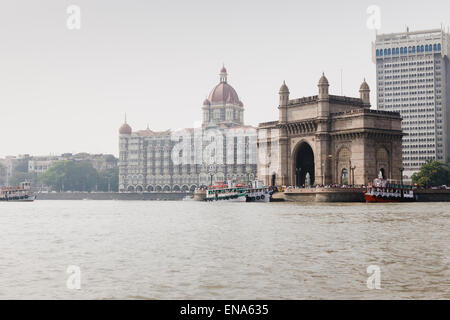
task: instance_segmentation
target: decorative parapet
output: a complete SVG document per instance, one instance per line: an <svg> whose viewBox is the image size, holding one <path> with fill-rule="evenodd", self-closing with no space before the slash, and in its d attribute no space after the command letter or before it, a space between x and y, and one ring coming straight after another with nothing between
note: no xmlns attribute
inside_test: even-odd
<svg viewBox="0 0 450 320"><path fill-rule="evenodd" d="M355 109L343 112L335 113L331 113L330 117L335 118L343 116L360 115L366 114L367 115L383 115L398 118L402 119L401 118L400 113L396 112L386 111L377 110L361 108L357 108L359 109Z"/></svg>

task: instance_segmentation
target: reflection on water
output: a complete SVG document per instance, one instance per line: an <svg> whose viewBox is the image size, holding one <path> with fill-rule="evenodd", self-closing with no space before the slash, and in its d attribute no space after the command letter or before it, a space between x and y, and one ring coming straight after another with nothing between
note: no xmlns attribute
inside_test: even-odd
<svg viewBox="0 0 450 320"><path fill-rule="evenodd" d="M34 203L0 203L0 298L137 299L323 299L450 298L450 236L450 204L443 203L385 204L300 204L284 203L262 204L174 202L68 201L38 201ZM66 285L69 275L65 272L70 265L79 266L81 271L81 290L69 290ZM379 266L381 271L381 290L367 289L367 266Z"/></svg>

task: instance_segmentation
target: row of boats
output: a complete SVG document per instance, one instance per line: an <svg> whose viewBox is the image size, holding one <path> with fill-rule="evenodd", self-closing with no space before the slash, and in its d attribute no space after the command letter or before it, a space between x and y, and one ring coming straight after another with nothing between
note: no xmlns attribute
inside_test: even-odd
<svg viewBox="0 0 450 320"><path fill-rule="evenodd" d="M204 191L207 195L201 200L212 201L250 202L270 202L275 189L263 186L261 182L255 181L249 186L242 184L234 184L230 181L228 184L220 183L209 187ZM398 184L396 181L387 179L377 178L369 185L365 189L364 197L367 203L386 202L411 202L417 200L417 195L415 195L413 187L409 185Z"/></svg>
<svg viewBox="0 0 450 320"><path fill-rule="evenodd" d="M227 183L218 183L200 191L205 195L201 200L210 201L247 202L271 202L273 193L276 189L264 186L261 181L254 181L249 185L237 183L230 181ZM373 183L368 186L364 195L366 202L409 202L416 201L417 197L412 186L398 184L392 180L378 178L373 180ZM30 182L22 182L19 186L13 187L6 186L0 188L0 201L25 202L33 202L36 198L36 194L34 193Z"/></svg>

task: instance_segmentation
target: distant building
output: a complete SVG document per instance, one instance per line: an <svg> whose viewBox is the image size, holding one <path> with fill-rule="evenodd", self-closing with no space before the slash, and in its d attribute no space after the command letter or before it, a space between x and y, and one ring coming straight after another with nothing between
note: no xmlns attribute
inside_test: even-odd
<svg viewBox="0 0 450 320"><path fill-rule="evenodd" d="M323 74L318 84L318 95L293 100L289 98L290 91L284 82L280 89L279 117L277 121L260 124L258 130L258 176L267 185L304 186L338 184L364 185L380 175L386 178L401 180L401 141L402 137L401 120L399 113L370 110L370 88L364 80L360 88L360 98L329 95L329 82Z"/></svg>
<svg viewBox="0 0 450 320"><path fill-rule="evenodd" d="M37 157L32 157L28 162L28 172L33 173L41 174L45 172L56 162L61 160L61 157L55 156L35 156Z"/></svg>
<svg viewBox="0 0 450 320"><path fill-rule="evenodd" d="M449 61L450 43L450 35L439 29L420 31L377 35L374 54L377 73L377 110L399 112L403 118L402 127L405 133L403 140L403 165L405 169L404 175L408 178L415 172L428 160L446 161L450 156L450 65Z"/></svg>
<svg viewBox="0 0 450 320"><path fill-rule="evenodd" d="M223 182L229 180L240 182L247 182L256 178L256 128L244 125L244 106L233 87L228 84L227 71L223 66L220 72L220 82L211 92L209 96L203 103L202 111L203 121L201 128L188 128L176 132L169 130L158 132L148 129L134 132L126 121L119 129L119 192L129 192L192 191L197 187L206 186L216 182Z"/></svg>

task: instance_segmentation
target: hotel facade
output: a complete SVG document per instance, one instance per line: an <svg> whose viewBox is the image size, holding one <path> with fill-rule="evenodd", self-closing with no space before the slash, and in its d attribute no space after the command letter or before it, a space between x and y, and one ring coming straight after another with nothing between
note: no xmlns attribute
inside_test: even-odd
<svg viewBox="0 0 450 320"><path fill-rule="evenodd" d="M230 180L245 183L255 179L257 171L256 128L244 125L244 105L235 90L228 82L228 73L224 66L220 72L220 80L203 103L202 110L202 128L188 128L177 131L168 130L164 131L153 131L148 126L146 130L133 131L125 118L125 123L119 128L119 192L187 192L216 183Z"/></svg>

